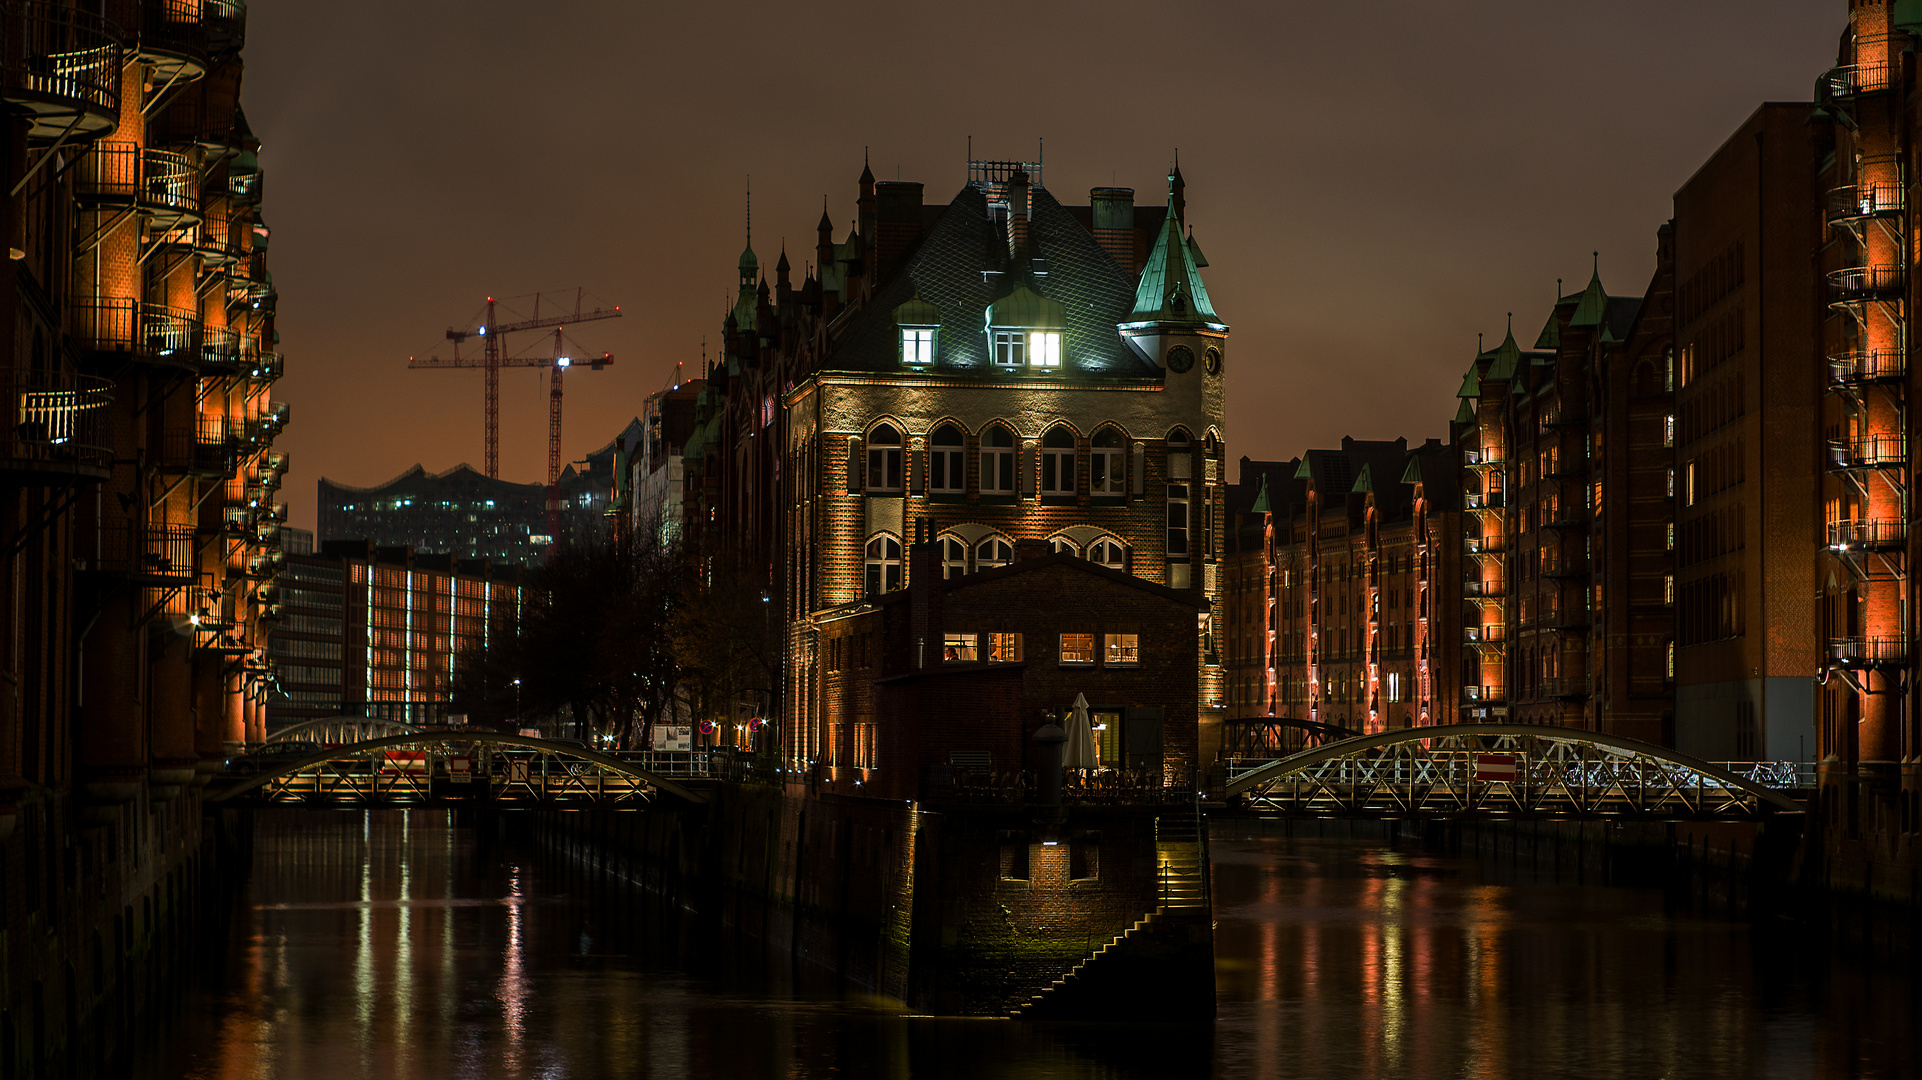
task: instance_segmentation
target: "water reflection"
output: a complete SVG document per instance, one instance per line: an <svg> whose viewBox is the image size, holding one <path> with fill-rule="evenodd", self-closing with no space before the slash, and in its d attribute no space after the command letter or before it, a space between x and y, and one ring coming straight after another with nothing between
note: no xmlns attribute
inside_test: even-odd
<svg viewBox="0 0 1922 1080"><path fill-rule="evenodd" d="M876 1003L798 992L789 980L754 967L703 960L691 969L729 973L695 979L682 971L679 945L639 899L591 887L533 848L487 841L436 813L265 816L260 825L254 874L217 972L173 1010L172 1032L132 1068L135 1076L212 1080L491 1077L1101 1077L1912 1076L1908 1037L1915 1001L1907 982L1808 957L1791 938L1758 936L1742 925L1665 911L1660 894L1499 875L1473 863L1367 847L1275 842L1215 844L1221 1020L1213 1028L1087 1025L1041 1028L1007 1022L911 1019Z"/></svg>

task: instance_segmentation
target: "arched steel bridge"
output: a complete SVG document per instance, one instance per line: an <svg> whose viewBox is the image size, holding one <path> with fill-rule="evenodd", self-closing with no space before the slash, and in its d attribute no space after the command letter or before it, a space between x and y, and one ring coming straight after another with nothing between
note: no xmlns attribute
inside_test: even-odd
<svg viewBox="0 0 1922 1080"><path fill-rule="evenodd" d="M363 716L348 716L344 715L303 721L267 735L266 744L312 742L327 746L348 744L386 736L418 733L425 729L399 721Z"/></svg>
<svg viewBox="0 0 1922 1080"><path fill-rule="evenodd" d="M486 732L414 731L320 749L294 760L270 760L259 772L247 773L248 758L238 758L210 784L207 803L230 805L404 806L478 804L508 807L596 804L642 808L665 794L694 804L708 801L705 795L636 765L574 743Z"/></svg>
<svg viewBox="0 0 1922 1080"><path fill-rule="evenodd" d="M1326 743L1233 776L1223 791L1232 803L1258 812L1309 816L1642 818L1668 820L1747 820L1778 812L1803 812L1806 807L1781 793L1665 748L1600 733L1538 725L1466 724L1408 729Z"/></svg>

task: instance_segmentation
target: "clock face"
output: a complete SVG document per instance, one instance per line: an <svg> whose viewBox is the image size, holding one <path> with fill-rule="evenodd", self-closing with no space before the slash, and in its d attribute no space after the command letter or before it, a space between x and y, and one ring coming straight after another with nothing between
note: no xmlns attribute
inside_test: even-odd
<svg viewBox="0 0 1922 1080"><path fill-rule="evenodd" d="M1221 372L1223 360L1221 350L1210 347L1205 352L1205 368L1208 374L1217 376Z"/></svg>
<svg viewBox="0 0 1922 1080"><path fill-rule="evenodd" d="M1178 373L1186 372L1192 368L1195 359L1191 350L1185 346L1176 346L1167 353L1166 362L1169 370Z"/></svg>

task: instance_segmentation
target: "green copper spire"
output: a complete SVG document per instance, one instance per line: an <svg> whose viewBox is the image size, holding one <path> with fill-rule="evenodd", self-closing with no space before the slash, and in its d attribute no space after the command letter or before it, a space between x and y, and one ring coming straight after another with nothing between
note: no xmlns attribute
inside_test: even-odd
<svg viewBox="0 0 1922 1080"><path fill-rule="evenodd" d="M1260 480L1260 486L1251 508L1251 512L1258 513L1271 513L1272 510L1266 474L1262 474Z"/></svg>
<svg viewBox="0 0 1922 1080"><path fill-rule="evenodd" d="M1595 269L1590 282L1582 294L1568 324L1572 327L1590 327L1602 325L1607 315L1608 297L1599 278L1599 252L1595 256Z"/></svg>
<svg viewBox="0 0 1922 1080"><path fill-rule="evenodd" d="M1163 225L1140 279L1130 321L1221 326L1220 319L1213 307L1196 265L1194 250L1183 238L1175 202L1174 179L1171 175L1168 206Z"/></svg>

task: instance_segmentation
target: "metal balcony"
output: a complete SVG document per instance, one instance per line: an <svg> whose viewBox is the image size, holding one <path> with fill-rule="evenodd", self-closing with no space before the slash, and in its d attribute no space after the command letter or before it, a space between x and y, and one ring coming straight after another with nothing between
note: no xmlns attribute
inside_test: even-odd
<svg viewBox="0 0 1922 1080"><path fill-rule="evenodd" d="M1901 265L1853 266L1828 273L1832 307L1899 299L1903 292L1905 275Z"/></svg>
<svg viewBox="0 0 1922 1080"><path fill-rule="evenodd" d="M1564 499L1556 504L1551 513L1545 513L1542 526L1548 528L1562 529L1584 527L1588 521L1586 504Z"/></svg>
<svg viewBox="0 0 1922 1080"><path fill-rule="evenodd" d="M1829 440L1829 466L1832 471L1846 471L1868 469L1899 469L1906 465L1907 458L1905 439L1891 437Z"/></svg>
<svg viewBox="0 0 1922 1080"><path fill-rule="evenodd" d="M14 113L27 119L29 142L46 145L62 139L92 139L115 129L120 109L119 91L123 64L121 32L104 18L44 0L22 0L0 9L0 75L5 76L1 94Z"/></svg>
<svg viewBox="0 0 1922 1080"><path fill-rule="evenodd" d="M1828 542L1831 549L1838 552L1851 551L1884 551L1901 550L1906 547L1907 537L1906 522L1898 519L1848 520L1828 523Z"/></svg>
<svg viewBox="0 0 1922 1080"><path fill-rule="evenodd" d="M1505 463L1505 453L1503 448L1496 447L1464 451L1464 465L1473 468L1497 466Z"/></svg>
<svg viewBox="0 0 1922 1080"><path fill-rule="evenodd" d="M1853 387L1885 382L1900 381L1906 377L1906 364L1904 355L1899 350L1860 350L1831 355L1828 360L1829 382L1833 387Z"/></svg>
<svg viewBox="0 0 1922 1080"><path fill-rule="evenodd" d="M182 472L210 478L226 477L234 473L238 463L241 447L221 416L203 416L198 419L192 430L169 431L163 440L163 451L156 465L166 471Z"/></svg>
<svg viewBox="0 0 1922 1080"><path fill-rule="evenodd" d="M264 199L264 175L257 170L248 173L232 173L229 178L228 195L229 200L238 207L259 205Z"/></svg>
<svg viewBox="0 0 1922 1080"><path fill-rule="evenodd" d="M204 150L209 161L233 158L243 153L240 144L243 132L237 122L233 98L225 95L204 96L194 94L175 96L165 108L153 114L147 128L148 143L155 146L185 148L197 147Z"/></svg>
<svg viewBox="0 0 1922 1080"><path fill-rule="evenodd" d="M1830 190L1828 198L1827 217L1831 224L1845 224L1872 218L1900 218L1905 210L1905 191L1898 181L1871 181Z"/></svg>
<svg viewBox="0 0 1922 1080"><path fill-rule="evenodd" d="M202 0L208 45L213 52L228 52L238 50L244 46L246 33L247 9L246 0Z"/></svg>
<svg viewBox="0 0 1922 1080"><path fill-rule="evenodd" d="M111 414L112 383L107 380L63 371L40 372L20 371L13 376L9 396L13 406L0 472L15 481L33 485L60 486L97 483L109 478L113 457Z"/></svg>
<svg viewBox="0 0 1922 1080"><path fill-rule="evenodd" d="M1866 94L1883 92L1892 89L1897 73L1894 67L1886 62L1871 62L1867 63L1837 66L1826 74L1824 82L1827 93L1835 98L1848 98Z"/></svg>
<svg viewBox="0 0 1922 1080"><path fill-rule="evenodd" d="M1468 703L1480 704L1501 702L1505 700L1505 688L1497 683L1487 685L1466 685L1462 687L1463 700Z"/></svg>
<svg viewBox="0 0 1922 1080"><path fill-rule="evenodd" d="M1909 654L1906 635L1837 638L1828 640L1827 651L1830 660L1839 667L1854 669L1875 669L1897 667L1907 664Z"/></svg>
<svg viewBox="0 0 1922 1080"><path fill-rule="evenodd" d="M247 368L250 377L267 381L278 379L282 375L284 368L284 359L281 353L274 352L243 352L243 366Z"/></svg>
<svg viewBox="0 0 1922 1080"><path fill-rule="evenodd" d="M247 369L246 360L242 352L240 332L230 327L205 326L203 330L203 337L200 353L200 362L211 373L224 373Z"/></svg>
<svg viewBox="0 0 1922 1080"><path fill-rule="evenodd" d="M1498 492L1486 493L1464 494L1463 499L1464 508L1470 510L1488 510L1501 508L1503 504L1503 492Z"/></svg>
<svg viewBox="0 0 1922 1080"><path fill-rule="evenodd" d="M208 29L202 13L202 0L144 0L142 26L136 51L139 59L152 66L154 78L161 83L197 79L206 73L209 66Z"/></svg>
<svg viewBox="0 0 1922 1080"><path fill-rule="evenodd" d="M1587 577L1588 567L1579 560L1555 560L1543 565L1542 572L1544 577L1552 579L1577 579Z"/></svg>
<svg viewBox="0 0 1922 1080"><path fill-rule="evenodd" d="M1506 640L1506 625L1502 623L1486 623L1464 627L1464 643L1471 644L1500 643Z"/></svg>
<svg viewBox="0 0 1922 1080"><path fill-rule="evenodd" d="M192 159L179 152L146 148L141 155L141 174L138 206L142 213L149 216L155 225L164 229L173 229L200 222L202 218L199 171Z"/></svg>
<svg viewBox="0 0 1922 1080"><path fill-rule="evenodd" d="M1536 622L1541 628L1562 631L1578 631L1587 629L1590 624L1590 617L1587 610L1580 608L1553 609L1542 612Z"/></svg>
<svg viewBox="0 0 1922 1080"><path fill-rule="evenodd" d="M77 556L84 569L151 585L192 585L196 576L194 531L191 527L183 525L141 525L121 522L101 525L97 538L83 538L76 541Z"/></svg>
<svg viewBox="0 0 1922 1080"><path fill-rule="evenodd" d="M1493 581L1468 580L1463 583L1463 596L1471 598L1499 598L1505 596L1505 583L1499 580Z"/></svg>

